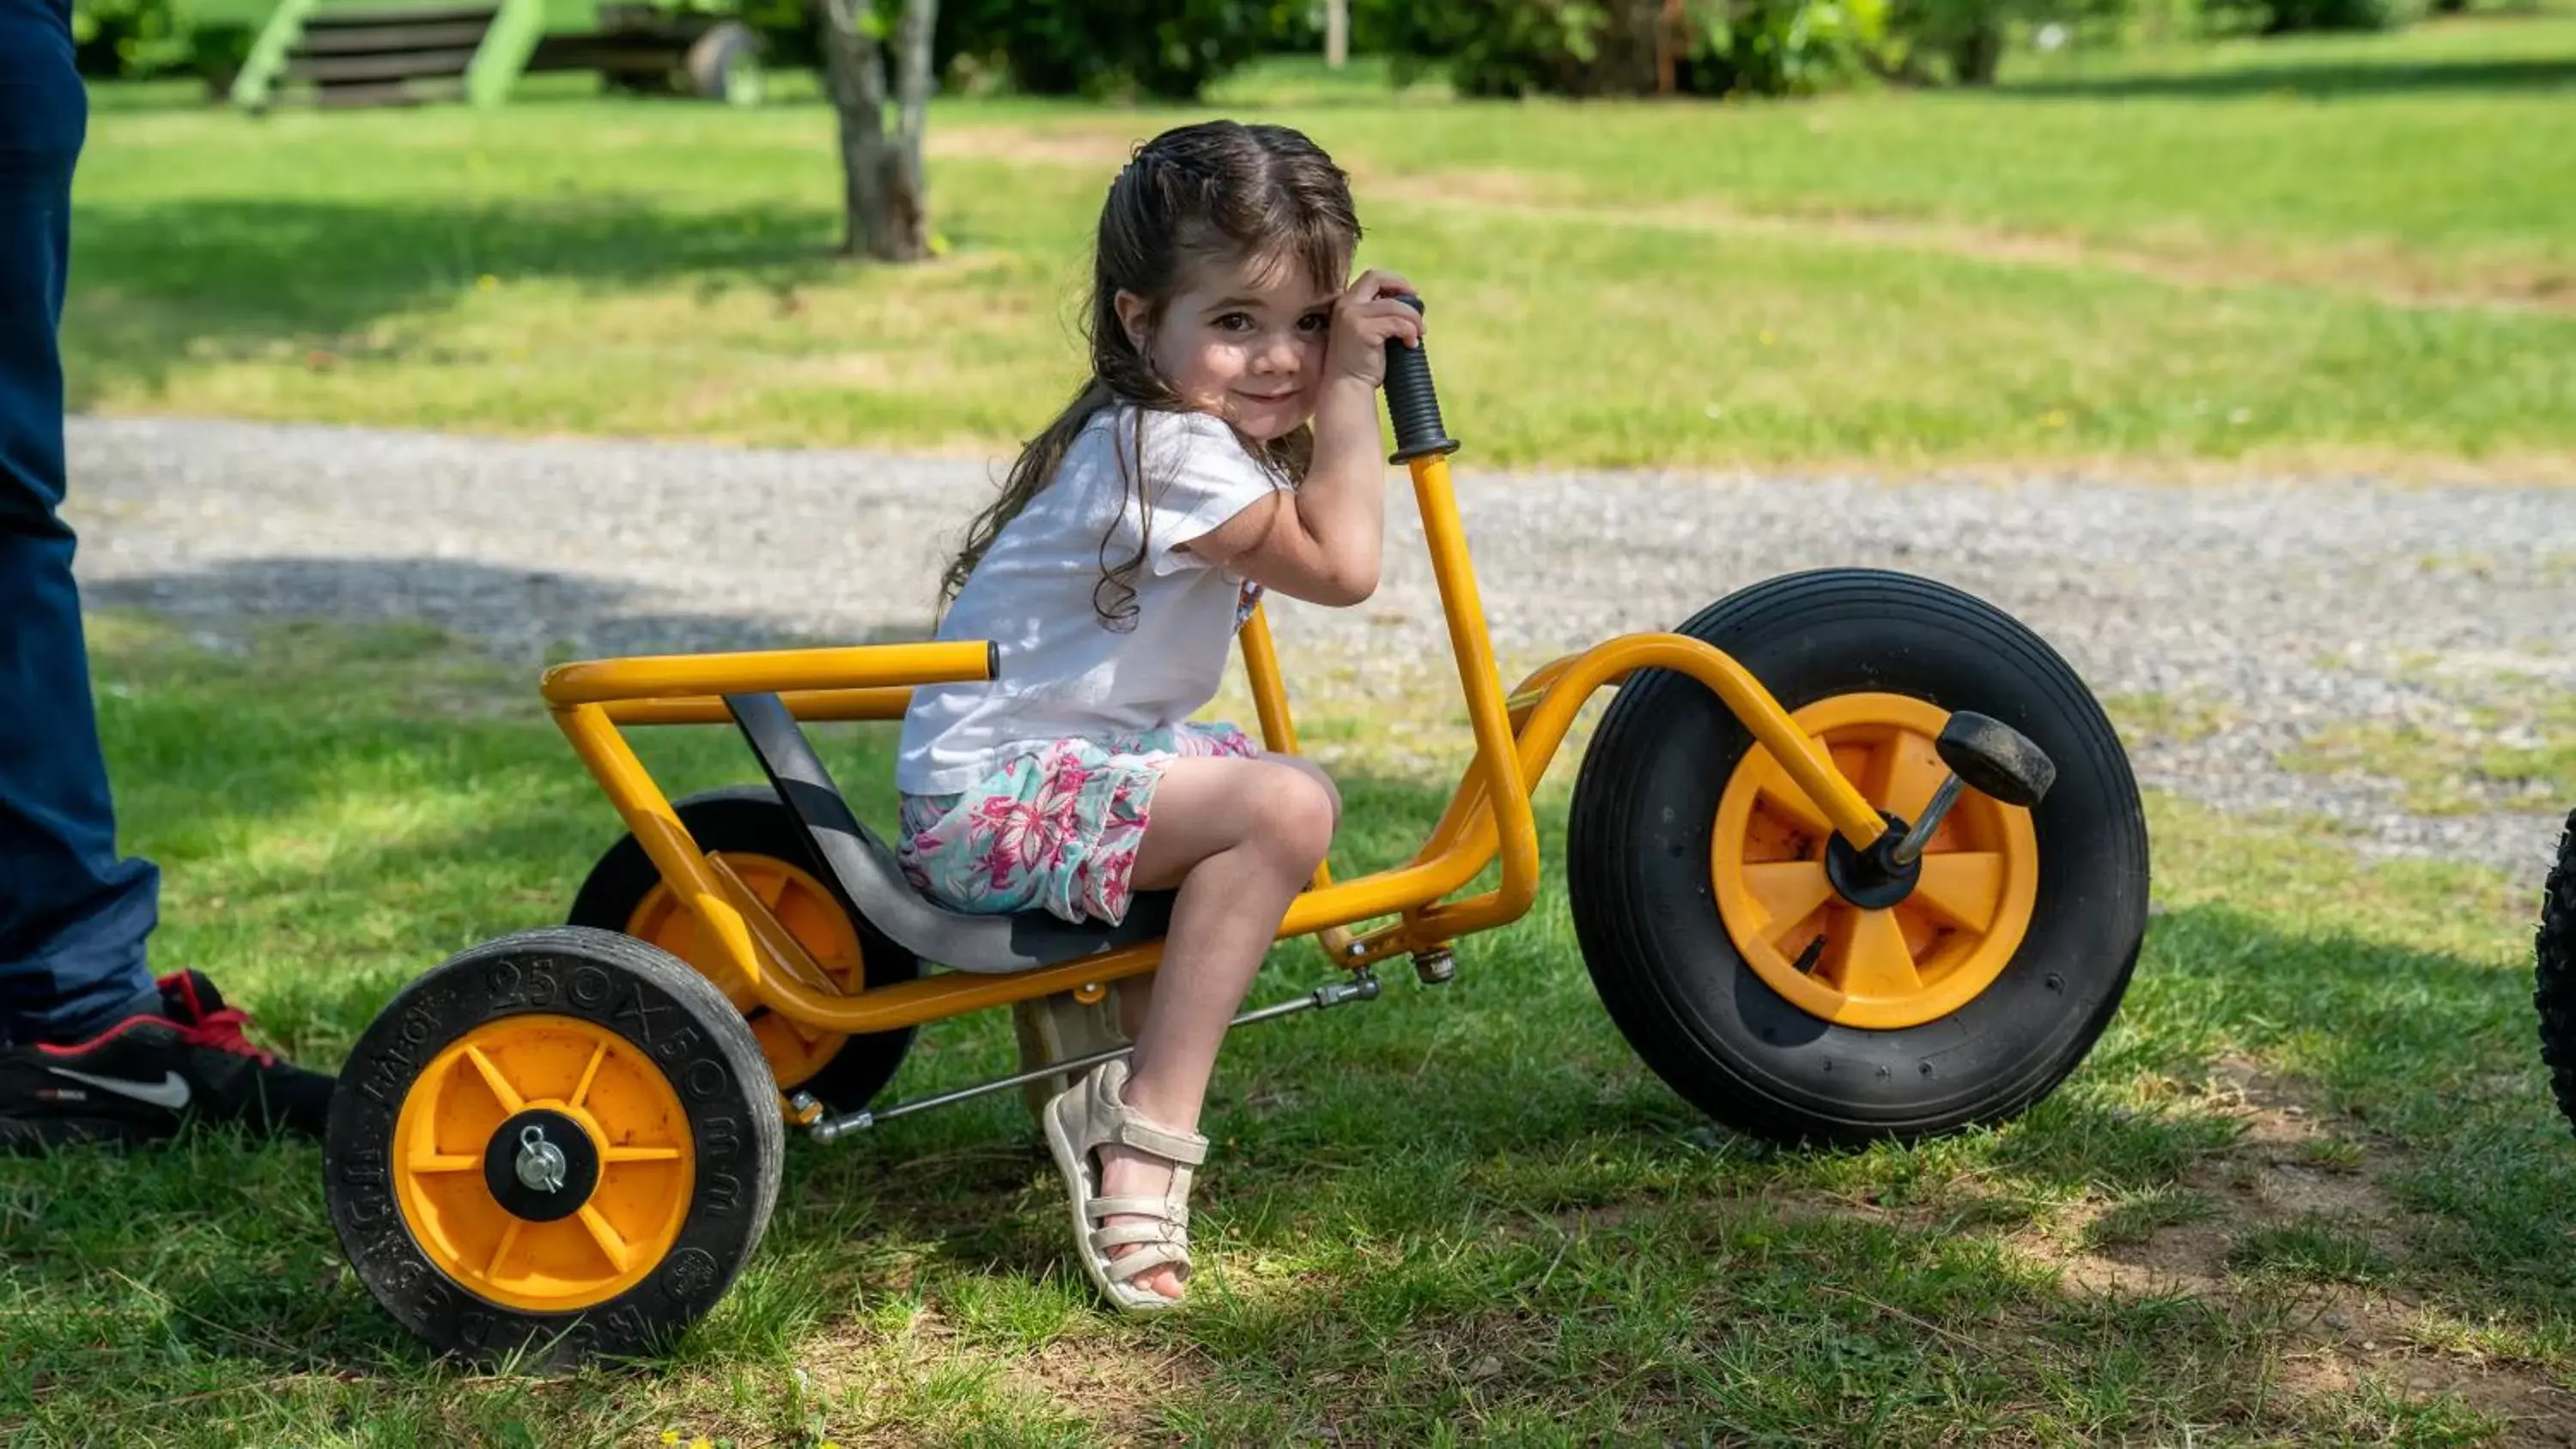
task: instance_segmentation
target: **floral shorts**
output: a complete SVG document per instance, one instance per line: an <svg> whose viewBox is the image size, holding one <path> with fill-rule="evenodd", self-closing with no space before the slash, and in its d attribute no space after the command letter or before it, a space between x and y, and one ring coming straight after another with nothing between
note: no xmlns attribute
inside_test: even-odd
<svg viewBox="0 0 2576 1449"><path fill-rule="evenodd" d="M1176 757L1257 757L1259 746L1232 724L1185 723L1174 729L1112 740L1066 739L1012 760L965 793L903 797L898 862L915 887L955 909L983 914L1042 909L1068 921L1120 922L1131 900L1130 877L1164 767Z"/></svg>

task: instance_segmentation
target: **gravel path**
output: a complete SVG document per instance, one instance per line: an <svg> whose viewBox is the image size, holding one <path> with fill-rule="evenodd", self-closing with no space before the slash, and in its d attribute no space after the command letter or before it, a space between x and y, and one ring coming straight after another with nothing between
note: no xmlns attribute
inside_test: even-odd
<svg viewBox="0 0 2576 1449"><path fill-rule="evenodd" d="M2141 782L2230 808L2295 810L2334 817L2363 850L2479 860L2535 881L2570 800L2492 791L2484 813L2412 816L2389 780L2283 769L2279 753L2329 725L2413 723L2453 738L2479 729L2470 707L2575 693L2576 491L2319 482L2176 486L2073 477L1883 482L1833 476L1482 474L1461 457L1463 503L1498 647L1513 664L1580 647L1616 630L1667 626L1726 590L1784 570L1839 563L1894 566L1948 580L1995 601L2046 634L2104 697L2157 695L2188 728L2159 729L2136 746ZM985 494L993 466L973 461L598 442L516 442L298 427L146 420L75 420L73 518L86 537L78 568L94 604L146 607L204 622L277 613L432 620L528 661L551 645L599 653L913 636L926 625L938 552ZM1360 662L1355 688L1397 697L1440 688L1447 665L1409 493L1393 478L1386 586L1361 610L1276 609L1289 666Z"/></svg>

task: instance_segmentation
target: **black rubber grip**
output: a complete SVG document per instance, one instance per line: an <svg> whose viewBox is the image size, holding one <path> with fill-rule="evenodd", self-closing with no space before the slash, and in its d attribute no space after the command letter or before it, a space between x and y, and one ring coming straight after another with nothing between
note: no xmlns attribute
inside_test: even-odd
<svg viewBox="0 0 2576 1449"><path fill-rule="evenodd" d="M1386 345L1385 394L1397 444L1389 462L1402 462L1417 456L1452 453L1461 445L1446 434L1440 412L1426 347L1410 346L1400 339L1390 339ZM1424 305L1417 296L1398 293L1395 299L1423 313Z"/></svg>

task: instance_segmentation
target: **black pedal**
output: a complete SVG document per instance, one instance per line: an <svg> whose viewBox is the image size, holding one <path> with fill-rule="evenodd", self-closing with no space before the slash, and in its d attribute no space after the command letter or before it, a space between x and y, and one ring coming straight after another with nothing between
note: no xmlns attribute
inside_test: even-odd
<svg viewBox="0 0 2576 1449"><path fill-rule="evenodd" d="M1935 743L1940 757L1965 784L2005 804L2027 808L2035 806L2053 784L2056 772L2053 762L2032 740L2000 721L1974 712L1961 711L1952 714Z"/></svg>

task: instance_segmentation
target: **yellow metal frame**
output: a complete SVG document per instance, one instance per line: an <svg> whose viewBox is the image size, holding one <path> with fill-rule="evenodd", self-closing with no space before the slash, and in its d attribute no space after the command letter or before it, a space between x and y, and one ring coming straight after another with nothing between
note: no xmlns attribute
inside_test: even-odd
<svg viewBox="0 0 2576 1449"><path fill-rule="evenodd" d="M1685 673L1711 688L1854 847L1870 847L1887 828L1882 817L1757 679L1719 649L1679 633L1630 633L1549 663L1506 694L1497 667L1444 455L1407 461L1477 749L1443 816L1410 862L1339 883L1322 870L1288 910L1277 938L1314 935L1339 964L1353 969L1399 953L1425 951L1520 918L1534 901L1540 864L1530 795L1591 692L1646 667ZM738 975L771 1010L821 1030L854 1035L880 1032L1140 974L1160 963L1160 941L1068 964L1003 975L943 972L850 995L836 993L790 932L698 848L619 727L730 722L722 695L775 692L800 721L897 720L916 686L991 679L994 653L985 641L645 657L566 664L547 671L541 688L555 719L676 896L699 917ZM1295 730L1267 620L1257 607L1238 636L1266 747L1294 753ZM1468 899L1444 901L1500 857L1500 886ZM1350 927L1390 915L1397 920L1359 935Z"/></svg>

